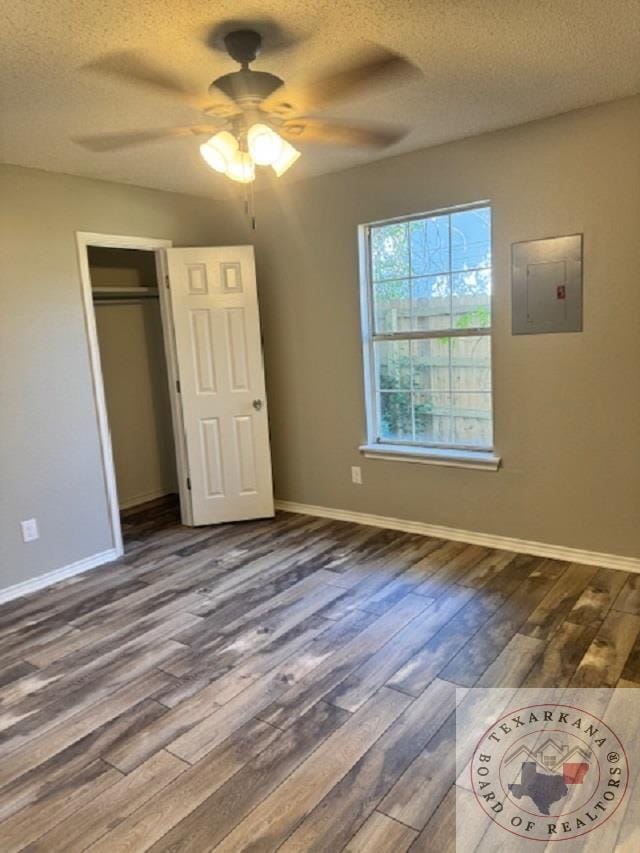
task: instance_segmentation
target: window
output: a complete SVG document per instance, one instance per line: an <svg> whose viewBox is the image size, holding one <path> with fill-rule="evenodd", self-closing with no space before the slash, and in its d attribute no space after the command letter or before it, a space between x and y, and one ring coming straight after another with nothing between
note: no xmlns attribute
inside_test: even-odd
<svg viewBox="0 0 640 853"><path fill-rule="evenodd" d="M367 392L368 444L363 450L376 450L376 446L407 453L423 448L491 454L493 443L491 369L491 207L485 203L398 220L372 224L361 228L363 271L363 331Z"/></svg>

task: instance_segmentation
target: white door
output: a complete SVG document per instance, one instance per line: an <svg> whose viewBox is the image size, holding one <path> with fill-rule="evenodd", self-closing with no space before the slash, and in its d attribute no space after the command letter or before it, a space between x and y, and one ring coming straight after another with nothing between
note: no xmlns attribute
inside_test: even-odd
<svg viewBox="0 0 640 853"><path fill-rule="evenodd" d="M270 450L253 246L234 247L167 249L165 258L174 335L177 388L176 400L181 410L188 484L191 511L184 520L198 526L274 515Z"/></svg>

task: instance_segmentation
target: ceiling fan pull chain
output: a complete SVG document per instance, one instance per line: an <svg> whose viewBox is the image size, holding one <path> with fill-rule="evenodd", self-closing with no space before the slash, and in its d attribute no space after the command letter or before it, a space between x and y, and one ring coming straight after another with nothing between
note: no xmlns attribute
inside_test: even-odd
<svg viewBox="0 0 640 853"><path fill-rule="evenodd" d="M254 232L256 228L255 201L254 188L253 182L249 185L250 201L250 209L251 227Z"/></svg>

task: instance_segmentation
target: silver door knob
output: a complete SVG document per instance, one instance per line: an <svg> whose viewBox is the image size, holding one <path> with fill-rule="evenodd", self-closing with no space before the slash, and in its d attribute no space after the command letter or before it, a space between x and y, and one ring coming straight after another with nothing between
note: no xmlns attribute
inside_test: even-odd
<svg viewBox="0 0 640 853"><path fill-rule="evenodd" d="M261 409L263 405L263 401L259 399L255 399L257 400L253 400L252 404L253 408L257 411L261 410Z"/></svg>

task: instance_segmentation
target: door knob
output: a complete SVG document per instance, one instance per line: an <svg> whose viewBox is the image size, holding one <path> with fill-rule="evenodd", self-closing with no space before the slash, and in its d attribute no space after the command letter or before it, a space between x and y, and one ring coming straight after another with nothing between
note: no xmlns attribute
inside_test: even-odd
<svg viewBox="0 0 640 853"><path fill-rule="evenodd" d="M253 400L252 404L253 408L257 411L261 410L261 409L263 405L263 401L259 399L255 399L257 400Z"/></svg>

